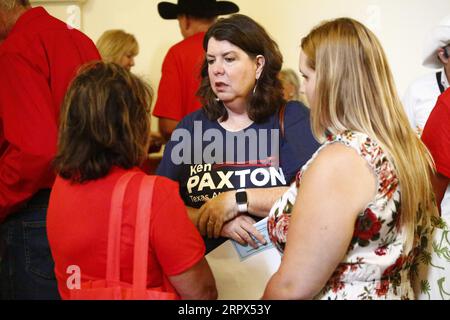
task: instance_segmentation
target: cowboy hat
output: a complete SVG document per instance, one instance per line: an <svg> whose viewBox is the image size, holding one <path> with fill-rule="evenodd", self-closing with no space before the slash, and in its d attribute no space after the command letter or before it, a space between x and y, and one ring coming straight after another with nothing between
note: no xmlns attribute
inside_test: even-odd
<svg viewBox="0 0 450 320"><path fill-rule="evenodd" d="M430 35L427 38L424 53L424 60L423 65L426 67L438 69L443 67L443 65L437 54L438 50L450 44L450 15L445 18L432 30Z"/></svg>
<svg viewBox="0 0 450 320"><path fill-rule="evenodd" d="M235 13L239 11L239 7L232 2L228 1L204 0L178 0L178 4L171 3L167 2L160 2L158 5L158 11L160 15L163 19L176 19L178 15L183 14L187 14L195 17L199 17L203 18L212 17L228 14Z"/></svg>

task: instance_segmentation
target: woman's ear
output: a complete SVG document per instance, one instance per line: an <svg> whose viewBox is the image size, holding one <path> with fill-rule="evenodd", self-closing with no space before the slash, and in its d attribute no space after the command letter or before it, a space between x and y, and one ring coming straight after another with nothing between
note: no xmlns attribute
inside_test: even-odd
<svg viewBox="0 0 450 320"><path fill-rule="evenodd" d="M185 15L186 19L185 17L185 26L186 30L189 30L191 28L192 24L192 19L189 15Z"/></svg>
<svg viewBox="0 0 450 320"><path fill-rule="evenodd" d="M256 58L256 68L257 66L256 73L256 80L259 80L263 71L265 64L265 57L262 55L258 55Z"/></svg>

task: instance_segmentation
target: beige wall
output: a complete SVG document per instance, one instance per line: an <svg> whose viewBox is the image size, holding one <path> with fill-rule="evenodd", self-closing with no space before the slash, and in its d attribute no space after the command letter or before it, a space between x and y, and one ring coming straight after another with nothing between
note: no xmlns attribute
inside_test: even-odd
<svg viewBox="0 0 450 320"><path fill-rule="evenodd" d="M241 8L241 13L247 14L263 24L277 41L285 57L285 65L297 70L300 40L311 28L322 20L343 16L353 17L369 25L379 36L384 46L390 61L400 94L402 94L413 79L429 71L421 66L422 54L422 45L427 32L438 21L450 12L450 1L445 0L280 0L234 0ZM135 72L149 81L156 90L159 81L161 64L167 50L174 43L181 40L176 21L165 21L159 17L156 6L159 0L87 0L82 7L81 27L95 42L104 30L112 28L121 28L136 35L142 49L136 60ZM69 2L62 4L44 4L48 9L64 20L74 21L73 11L67 12L65 7L74 3ZM173 3L177 0L168 0Z"/></svg>

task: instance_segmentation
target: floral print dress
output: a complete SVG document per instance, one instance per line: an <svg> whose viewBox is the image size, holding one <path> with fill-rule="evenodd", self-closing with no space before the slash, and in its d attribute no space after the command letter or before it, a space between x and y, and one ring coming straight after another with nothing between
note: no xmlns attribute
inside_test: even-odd
<svg viewBox="0 0 450 320"><path fill-rule="evenodd" d="M414 299L414 294L409 277L410 269L413 264L415 250L404 252L404 245L406 238L399 225L400 219L400 190L399 183L392 164L377 142L362 133L348 131L338 135L330 136L327 141L301 170L298 175L297 180L274 206L269 214L268 229L271 240L282 253L285 247L291 214L301 182L302 176L323 148L332 143L341 143L356 150L360 156L365 159L377 178L378 188L376 197L358 217L355 225L353 238L350 244L346 255L316 299L348 299L352 300L377 299Z"/></svg>

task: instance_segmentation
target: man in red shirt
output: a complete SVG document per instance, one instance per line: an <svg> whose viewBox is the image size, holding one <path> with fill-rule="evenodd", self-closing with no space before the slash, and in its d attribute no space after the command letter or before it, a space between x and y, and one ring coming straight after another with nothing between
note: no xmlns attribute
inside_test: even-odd
<svg viewBox="0 0 450 320"><path fill-rule="evenodd" d="M154 110L153 115L159 118L159 129L162 136L166 141L170 140L171 134L181 120L188 114L197 110L201 107L200 100L195 96L200 86L200 72L202 63L204 59L203 39L206 32L219 15L229 14L239 12L239 7L233 3L228 1L204 0L178 0L178 4L164 2L158 3L158 10L161 18L171 20L178 19L180 30L184 40L173 46L168 52L162 65L162 77L160 81L157 100Z"/></svg>
<svg viewBox="0 0 450 320"><path fill-rule="evenodd" d="M0 0L0 103L0 299L51 299L59 297L53 270L54 266L48 245L45 226L47 205L51 187L55 178L51 165L56 150L59 110L69 84L75 75L80 66L87 62L101 59L93 42L79 31L70 28L64 23L52 17L41 7L31 8L28 0Z"/></svg>
<svg viewBox="0 0 450 320"><path fill-rule="evenodd" d="M434 159L437 172L432 180L438 206L441 210L441 204L444 198L444 195L447 189L450 188L450 89L447 89L439 98L437 104L434 108L427 122L422 136L422 140L428 148ZM448 222L450 222L450 212L447 207L442 207L442 217Z"/></svg>

